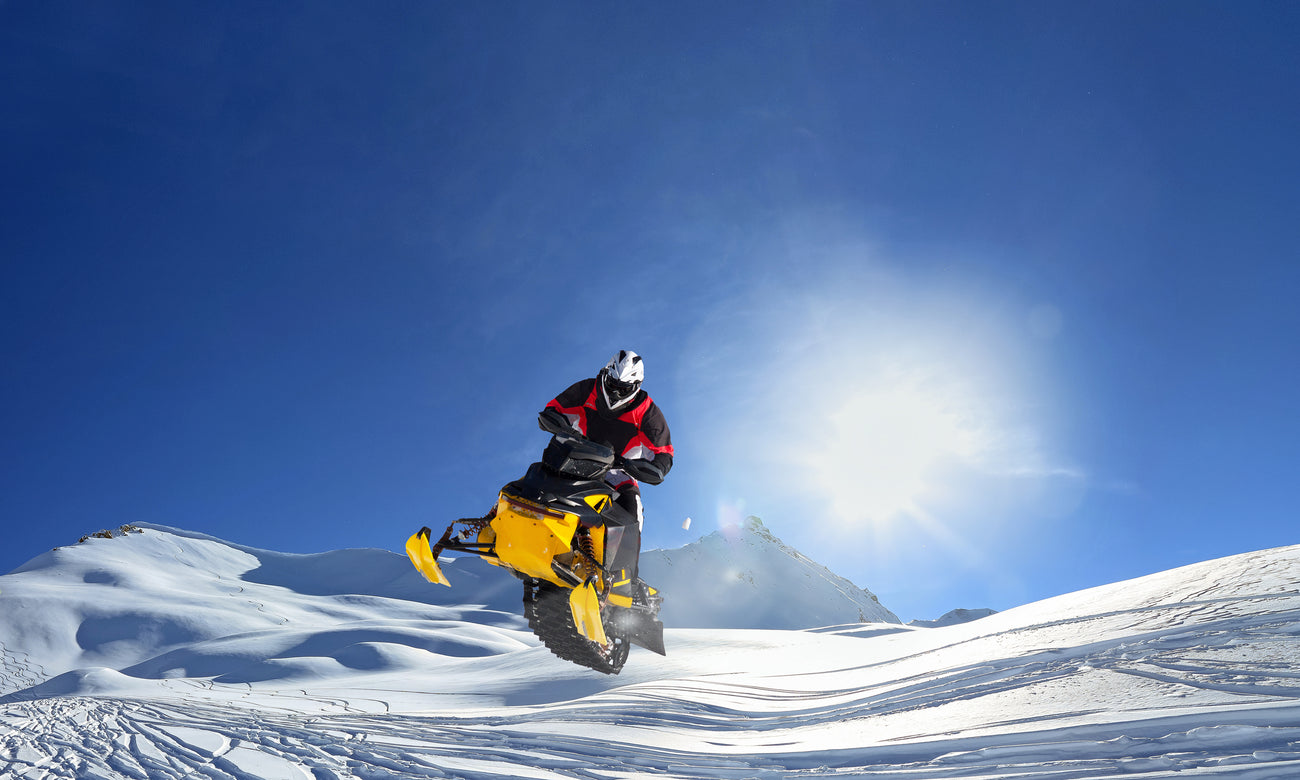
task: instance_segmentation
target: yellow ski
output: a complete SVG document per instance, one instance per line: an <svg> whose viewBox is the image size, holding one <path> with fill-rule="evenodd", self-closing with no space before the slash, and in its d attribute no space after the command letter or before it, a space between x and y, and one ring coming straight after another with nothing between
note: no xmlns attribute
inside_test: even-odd
<svg viewBox="0 0 1300 780"><path fill-rule="evenodd" d="M426 527L411 536L406 543L405 549L409 558L413 564L428 581L432 583L450 586L450 582L441 571L431 548L429 538L430 530Z"/></svg>
<svg viewBox="0 0 1300 780"><path fill-rule="evenodd" d="M570 596L570 605L575 626L578 632L589 640L601 645L608 644L608 639L604 630L601 618L599 598L593 583L589 581L583 585L572 590Z"/></svg>

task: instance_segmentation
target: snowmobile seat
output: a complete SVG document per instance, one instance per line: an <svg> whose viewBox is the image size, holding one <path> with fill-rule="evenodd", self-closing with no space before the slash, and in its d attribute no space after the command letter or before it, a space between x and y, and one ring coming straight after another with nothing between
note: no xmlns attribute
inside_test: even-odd
<svg viewBox="0 0 1300 780"><path fill-rule="evenodd" d="M523 477L506 485L501 492L543 504L557 504L561 508L581 509L587 506L577 497L594 493L609 494L613 489L601 479L576 479L558 473L539 462L532 463ZM609 526L621 526L636 523L635 516L611 500L599 516Z"/></svg>

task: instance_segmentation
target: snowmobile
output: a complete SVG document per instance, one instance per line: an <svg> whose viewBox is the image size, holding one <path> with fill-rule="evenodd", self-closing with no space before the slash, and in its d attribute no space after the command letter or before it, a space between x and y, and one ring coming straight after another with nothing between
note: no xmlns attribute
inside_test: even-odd
<svg viewBox="0 0 1300 780"><path fill-rule="evenodd" d="M632 643L665 656L662 623L656 618L663 599L656 590L638 579L629 584L607 565L613 555L611 531L638 520L614 501L615 490L602 478L617 462L613 450L569 430L546 428L554 434L540 462L532 464L522 478L507 484L499 492L495 506L483 517L454 520L435 543L427 526L411 536L405 545L408 557L425 578L434 584L451 585L436 562L443 551L473 554L516 575L523 583L524 614L532 630L556 656L607 674L618 674L626 661Z"/></svg>

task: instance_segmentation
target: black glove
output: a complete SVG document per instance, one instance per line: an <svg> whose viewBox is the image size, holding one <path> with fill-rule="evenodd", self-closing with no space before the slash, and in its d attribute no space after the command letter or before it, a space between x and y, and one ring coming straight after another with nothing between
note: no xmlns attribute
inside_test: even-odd
<svg viewBox="0 0 1300 780"><path fill-rule="evenodd" d="M632 458L634 459L620 459L620 466L636 479L654 485L660 484L663 480L664 475L661 469L652 461Z"/></svg>
<svg viewBox="0 0 1300 780"><path fill-rule="evenodd" d="M553 408L548 407L539 414L539 427L546 432L559 435L575 435L575 431L564 414Z"/></svg>

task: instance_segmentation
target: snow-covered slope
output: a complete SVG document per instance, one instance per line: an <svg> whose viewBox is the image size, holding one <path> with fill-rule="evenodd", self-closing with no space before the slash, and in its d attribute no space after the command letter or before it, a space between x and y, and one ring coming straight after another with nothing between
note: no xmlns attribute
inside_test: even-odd
<svg viewBox="0 0 1300 780"><path fill-rule="evenodd" d="M668 629L666 658L636 649L622 675L608 678L551 657L523 628L516 604L451 605L430 603L428 595L455 592L409 580L402 557L379 551L345 551L317 556L285 556L162 528L58 550L1 579L0 778L642 777L773 778L905 777L910 778L1296 778L1300 768L1300 546L1237 556L1043 601L956 626L921 630L885 623L822 631ZM452 571L452 582L469 583L476 571Z"/></svg>
<svg viewBox="0 0 1300 780"><path fill-rule="evenodd" d="M152 691L166 681L202 678L224 683L311 678L345 669L410 668L409 649L442 656L484 656L526 648L534 643L525 623L510 612L519 603L517 587L508 594L496 582L478 583L474 572L457 572L477 597L464 605L440 606L433 599L450 595L429 587L401 556L382 550L350 550L311 555L290 555L247 548L191 532L149 526L116 539L95 539L46 553L0 579L0 641L4 641L5 665L0 677L0 692L12 698L116 690Z"/></svg>
<svg viewBox="0 0 1300 780"><path fill-rule="evenodd" d="M23 637L7 655L26 654L26 672L0 672L0 695L38 696L139 688L140 682L199 677L225 683L309 677L356 666L408 668L394 659L371 659L378 649L357 650L357 644L402 646L441 656L487 656L536 644L521 616L521 584L506 572L472 557L443 559L452 588L430 586L401 555L379 549L343 550L311 555L283 554L234 544L202 534L160 526L145 525L118 538L94 538L44 554L4 577L0 637ZM898 622L869 595L780 543L753 518L744 527L713 535L677 551L647 551L643 574L662 589L669 605L664 618L675 627L809 628L870 618Z"/></svg>
<svg viewBox="0 0 1300 780"><path fill-rule="evenodd" d="M900 623L899 619L872 594L814 562L776 538L757 518L751 517L741 526L717 531L693 543L674 550L652 550L642 554L641 577L661 589L666 600L661 615L666 625L674 627L800 629L850 623Z"/></svg>

